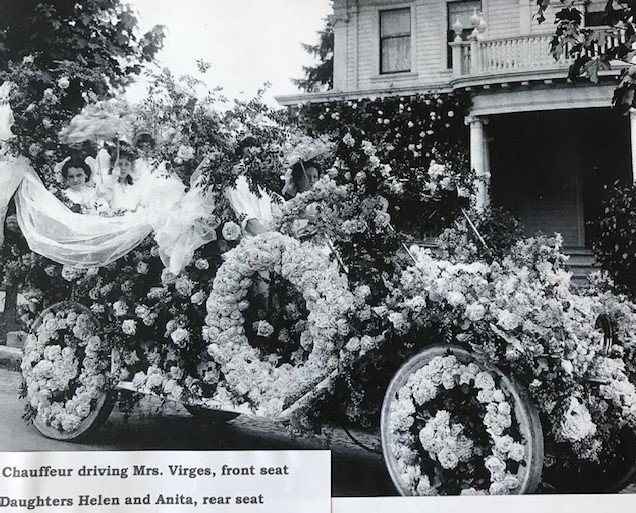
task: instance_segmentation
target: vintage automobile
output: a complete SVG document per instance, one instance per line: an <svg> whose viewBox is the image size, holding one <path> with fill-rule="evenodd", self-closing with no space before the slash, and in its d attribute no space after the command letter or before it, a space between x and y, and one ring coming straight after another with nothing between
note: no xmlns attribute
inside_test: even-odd
<svg viewBox="0 0 636 513"><path fill-rule="evenodd" d="M337 331L337 317L345 320L347 307L334 306L349 294L346 277L326 254L316 258L317 247L274 232L243 241L221 264L207 299L207 314L199 348L201 361L182 369L157 361L142 368L130 356L130 350L108 340L111 332L101 332L99 316L81 301L64 301L53 304L39 314L26 343L23 367L29 404L34 412L33 424L44 436L60 440L76 440L96 429L110 414L120 389L180 399L193 415L224 423L240 414L285 421L323 400L344 368L340 358L354 363L365 354L359 347L347 350L346 330ZM487 491L491 493L531 493L539 489L618 489L633 476L634 437L627 420L618 426L598 426L613 436L615 452L609 462L571 465L566 476L562 467L547 460L543 444L546 437L559 450L568 443L563 435L554 435L555 427L565 433L564 420L553 420L530 394L532 385L462 337L440 343L429 339L418 346L383 387L379 435L388 471L399 493L406 495ZM305 330L313 336L303 355L280 364L265 348L251 345L259 336L260 326L248 329L255 278L264 274L279 275L301 291L304 302ZM588 312L573 310L566 312L593 329L594 350L584 384L577 385L590 396L609 397L609 388L617 379L629 390L623 374L600 372L594 362L619 361L608 358L620 343L609 315L601 314L590 320ZM559 411L571 424L572 437L579 444L598 429L584 427L590 423L589 413L576 398ZM511 349L519 343L503 329L491 324L486 328ZM286 300L269 297L270 306L284 310ZM223 308L243 302L235 315ZM249 259L266 247L269 253L254 261ZM426 316L419 311L414 320ZM326 313L331 319L317 319ZM608 402L605 409L617 407ZM415 265L410 272L419 272Z"/></svg>

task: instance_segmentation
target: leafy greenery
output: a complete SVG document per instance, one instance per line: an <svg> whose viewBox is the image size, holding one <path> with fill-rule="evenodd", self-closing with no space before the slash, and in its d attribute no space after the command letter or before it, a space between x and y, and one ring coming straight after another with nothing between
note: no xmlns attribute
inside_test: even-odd
<svg viewBox="0 0 636 513"><path fill-rule="evenodd" d="M636 27L633 22L636 6L632 0L608 0L602 17L604 26L584 27L584 15L578 8L565 1L560 1L565 7L555 13L556 30L550 44L550 51L556 61L563 56L574 58L568 77L572 80L587 79L596 84L600 79L599 72L612 69L612 62L617 60L627 65L621 75L621 80L614 93L613 103L616 108L624 112L636 105L636 66L631 61L636 54L632 46L636 41ZM545 20L545 12L550 4L550 0L537 0L538 11L536 16L540 24ZM604 45L608 38L616 42L612 45Z"/></svg>
<svg viewBox="0 0 636 513"><path fill-rule="evenodd" d="M156 26L144 35L138 33L137 20L132 7L117 0L94 0L79 2L72 0L0 0L0 82L9 81L15 84L9 100L15 116L14 133L14 151L30 156L35 168L45 176L50 175L52 166L58 161L62 151L57 140L57 135L63 125L87 103L110 97L134 80L141 72L144 65L151 62L163 44L164 30L162 26Z"/></svg>
<svg viewBox="0 0 636 513"><path fill-rule="evenodd" d="M597 260L610 274L614 281L615 285L636 296L636 184L623 185L616 183L609 191L604 201L604 213L598 223L598 236L592 245Z"/></svg>

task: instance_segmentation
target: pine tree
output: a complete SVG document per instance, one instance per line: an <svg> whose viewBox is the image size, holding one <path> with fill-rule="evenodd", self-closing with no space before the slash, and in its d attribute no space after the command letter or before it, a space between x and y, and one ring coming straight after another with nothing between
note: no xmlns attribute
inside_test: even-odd
<svg viewBox="0 0 636 513"><path fill-rule="evenodd" d="M317 44L313 45L303 43L302 45L305 51L312 56L319 59L319 63L313 66L303 66L304 78L290 80L300 89L306 92L312 92L326 88L333 89L333 70L334 48L334 36L333 27L328 18L325 18L325 28L318 32L319 40Z"/></svg>

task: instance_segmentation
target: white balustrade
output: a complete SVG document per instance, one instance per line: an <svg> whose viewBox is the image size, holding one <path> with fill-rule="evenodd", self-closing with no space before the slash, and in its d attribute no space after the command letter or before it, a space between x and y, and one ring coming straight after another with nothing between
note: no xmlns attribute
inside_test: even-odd
<svg viewBox="0 0 636 513"><path fill-rule="evenodd" d="M460 59L453 59L454 77L482 75L504 74L545 69L566 68L573 62L574 58L567 56L569 47L565 48L557 61L550 52L550 44L553 34L540 34L485 40L481 41L476 40L452 43L456 50L454 55L459 55ZM608 49L616 46L625 40L625 36L608 36L587 53L592 56L598 55Z"/></svg>

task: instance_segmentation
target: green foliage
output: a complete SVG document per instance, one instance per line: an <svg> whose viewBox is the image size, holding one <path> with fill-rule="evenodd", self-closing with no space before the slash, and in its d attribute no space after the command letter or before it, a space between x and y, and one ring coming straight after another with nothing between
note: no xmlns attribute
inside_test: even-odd
<svg viewBox="0 0 636 513"><path fill-rule="evenodd" d="M25 0L0 0L0 83L7 81L15 83L9 100L15 116L14 133L14 151L29 156L37 170L46 177L63 152L57 140L57 134L64 124L87 103L110 97L124 86L130 84L142 70L143 65L151 62L163 43L164 27L157 26L147 33L140 36L137 29L137 20L131 6L123 4L118 0L93 0L82 2L66 0L47 1Z"/></svg>
<svg viewBox="0 0 636 513"><path fill-rule="evenodd" d="M312 92L326 88L333 89L334 35L333 26L327 17L324 28L318 32L319 37L319 41L316 45L302 44L305 51L313 57L320 60L315 66L303 66L304 77L299 79L291 79L292 83L305 92Z"/></svg>
<svg viewBox="0 0 636 513"><path fill-rule="evenodd" d="M636 184L622 185L617 183L608 190L607 196L604 200L604 213L598 223L598 236L593 245L593 249L596 259L610 274L616 286L629 293L632 297L636 295Z"/></svg>
<svg viewBox="0 0 636 513"><path fill-rule="evenodd" d="M458 213L458 207L468 207L468 198L458 198L456 193L442 193L431 197L429 168L432 160L444 163L460 177L460 185L468 190L472 188L473 178L468 159L468 132L464 123L464 116L469 105L469 98L462 95L433 93L405 97L372 98L305 105L299 111L299 123L311 134L326 134L335 139L341 139L348 133L353 135L355 139L367 139L377 147L377 155L383 163L389 164L395 177L404 184L404 192L396 209L391 213L395 227L419 237L440 233L440 229L449 225Z"/></svg>

